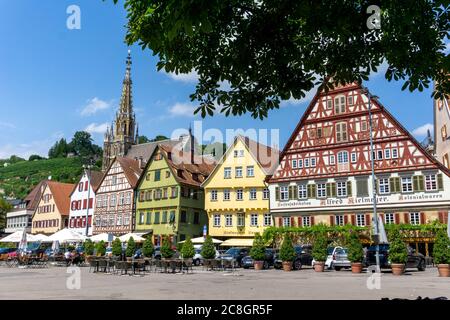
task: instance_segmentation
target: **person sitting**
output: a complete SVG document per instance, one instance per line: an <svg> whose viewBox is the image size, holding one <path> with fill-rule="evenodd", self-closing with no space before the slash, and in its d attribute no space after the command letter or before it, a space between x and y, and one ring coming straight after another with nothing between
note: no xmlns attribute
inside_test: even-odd
<svg viewBox="0 0 450 320"><path fill-rule="evenodd" d="M70 251L66 251L64 254L64 257L67 265L70 265L72 262L72 255Z"/></svg>

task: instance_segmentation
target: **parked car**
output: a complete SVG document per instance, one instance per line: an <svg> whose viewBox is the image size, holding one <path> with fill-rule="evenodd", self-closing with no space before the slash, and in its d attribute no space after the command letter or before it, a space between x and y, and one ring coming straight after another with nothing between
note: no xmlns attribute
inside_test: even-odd
<svg viewBox="0 0 450 320"><path fill-rule="evenodd" d="M13 252L17 250L16 248L0 248L0 254L7 254Z"/></svg>
<svg viewBox="0 0 450 320"><path fill-rule="evenodd" d="M195 252L195 254L193 258L193 261L194 265L199 266L197 265L203 264L203 256L202 258L201 253L202 247L200 246L194 248ZM220 255L219 251L216 250L216 256L214 257L218 258Z"/></svg>
<svg viewBox="0 0 450 320"><path fill-rule="evenodd" d="M332 255L331 260L330 268L334 268L334 270L338 271L342 269L343 268L351 268L351 263L348 259L348 248L336 247Z"/></svg>
<svg viewBox="0 0 450 320"><path fill-rule="evenodd" d="M274 265L275 258L275 254L276 254L274 249L267 248L265 252L265 258L263 263L263 267L264 269L268 269L272 266ZM241 263L243 268L247 269L249 268L254 267L254 261L253 259L249 254L242 259Z"/></svg>
<svg viewBox="0 0 450 320"><path fill-rule="evenodd" d="M306 266L311 266L313 260L311 252L312 252L312 246L310 245L295 245L294 247L296 254L296 258L294 259L293 268L295 270L300 270L303 266L308 265ZM282 267L282 261L279 257L279 255L277 252L276 257L274 263L274 268L279 269L283 268Z"/></svg>
<svg viewBox="0 0 450 320"><path fill-rule="evenodd" d="M160 246L155 246L154 249L153 257L156 259L161 259L161 257Z"/></svg>
<svg viewBox="0 0 450 320"><path fill-rule="evenodd" d="M424 255L415 251L412 247L408 247L408 257L406 265L406 268L416 268L420 271L425 271L426 267L426 263ZM389 244L379 244L379 250L380 268L390 268L389 251ZM364 264L366 267L372 265L376 265L376 246L370 246L367 250L365 255Z"/></svg>
<svg viewBox="0 0 450 320"><path fill-rule="evenodd" d="M233 247L229 249L224 253L218 257L225 260L234 260L235 267L241 267L242 265L242 259L249 254L250 249L249 248L241 247Z"/></svg>

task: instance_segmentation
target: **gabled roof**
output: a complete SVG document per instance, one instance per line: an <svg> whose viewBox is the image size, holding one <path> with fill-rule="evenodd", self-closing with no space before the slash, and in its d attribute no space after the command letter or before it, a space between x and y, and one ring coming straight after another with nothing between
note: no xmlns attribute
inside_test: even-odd
<svg viewBox="0 0 450 320"><path fill-rule="evenodd" d="M52 193L54 201L61 215L69 215L70 207L70 195L74 186L73 184L62 183L53 181L47 181L47 187L49 187L51 193ZM42 194L41 197L42 199Z"/></svg>
<svg viewBox="0 0 450 320"><path fill-rule="evenodd" d="M202 186L208 181L209 177L213 176L223 162L226 156L233 150L236 143L239 139L243 143L248 151L252 156L266 175L270 175L277 167L279 159L279 150L260 143L245 136L237 135L234 139L233 144L229 146L218 162L214 169L206 180L202 184Z"/></svg>
<svg viewBox="0 0 450 320"><path fill-rule="evenodd" d="M141 169L139 165L139 161L128 158L122 157L117 157L116 160L121 166L126 177L129 183L133 189L137 186L137 183L141 175L143 170Z"/></svg>
<svg viewBox="0 0 450 320"><path fill-rule="evenodd" d="M48 180L43 180L40 182L34 187L32 191L28 194L24 200L25 201L27 202L27 205L26 209L34 211L38 205L38 204L40 200L41 194L46 185L47 181Z"/></svg>
<svg viewBox="0 0 450 320"><path fill-rule="evenodd" d="M94 194L98 188L103 177L103 173L99 171L91 171L90 174L91 175L90 179L92 190L94 190ZM78 183L74 185L74 187L70 194L70 197L76 191L80 182L84 175L84 171L83 173L79 180L78 179Z"/></svg>

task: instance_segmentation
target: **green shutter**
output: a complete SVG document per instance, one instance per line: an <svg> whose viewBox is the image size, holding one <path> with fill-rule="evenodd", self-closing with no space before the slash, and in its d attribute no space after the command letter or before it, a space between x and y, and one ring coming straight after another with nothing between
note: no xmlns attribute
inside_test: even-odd
<svg viewBox="0 0 450 320"><path fill-rule="evenodd" d="M347 181L347 194L348 196L352 196L352 183L351 181Z"/></svg>
<svg viewBox="0 0 450 320"><path fill-rule="evenodd" d="M391 193L395 193L396 192L395 185L395 179L396 178L392 177L390 178L389 179L389 184Z"/></svg>
<svg viewBox="0 0 450 320"><path fill-rule="evenodd" d="M443 189L443 176L442 174L438 174L437 177L438 189L439 191L443 191L444 187Z"/></svg>
<svg viewBox="0 0 450 320"><path fill-rule="evenodd" d="M296 185L294 186L293 187L293 199L295 199L293 200L298 199L298 186Z"/></svg>
<svg viewBox="0 0 450 320"><path fill-rule="evenodd" d="M326 194L331 196L332 192L331 190L332 186L332 183L327 183L326 186Z"/></svg>
<svg viewBox="0 0 450 320"><path fill-rule="evenodd" d="M293 190L293 186L289 186L289 200L293 200L294 199Z"/></svg>
<svg viewBox="0 0 450 320"><path fill-rule="evenodd" d="M278 201L280 200L280 189L279 187L275 187L275 200Z"/></svg>
<svg viewBox="0 0 450 320"><path fill-rule="evenodd" d="M376 184L375 182L376 191L375 189L377 195L379 192L379 180L377 179L375 180Z"/></svg>
<svg viewBox="0 0 450 320"><path fill-rule="evenodd" d="M399 193L401 192L401 182L400 177L395 177L395 180L396 192Z"/></svg>
<svg viewBox="0 0 450 320"><path fill-rule="evenodd" d="M337 193L336 188L336 183L332 183L331 186L331 197L336 197Z"/></svg>
<svg viewBox="0 0 450 320"><path fill-rule="evenodd" d="M421 175L417 177L419 178L418 179L419 191L423 191L425 190L424 181L424 177L425 176Z"/></svg>
<svg viewBox="0 0 450 320"><path fill-rule="evenodd" d="M312 198L312 186L313 185L309 184L307 186L307 198Z"/></svg>
<svg viewBox="0 0 450 320"><path fill-rule="evenodd" d="M316 184L313 184L311 188L312 192L311 191L312 195L312 198L316 198L317 194L316 193Z"/></svg>
<svg viewBox="0 0 450 320"><path fill-rule="evenodd" d="M419 176L414 175L413 178L413 190L414 192L419 191Z"/></svg>

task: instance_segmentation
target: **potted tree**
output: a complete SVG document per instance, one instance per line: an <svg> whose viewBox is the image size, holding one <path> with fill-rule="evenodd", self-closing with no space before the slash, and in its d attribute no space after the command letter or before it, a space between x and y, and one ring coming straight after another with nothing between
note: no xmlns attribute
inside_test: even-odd
<svg viewBox="0 0 450 320"><path fill-rule="evenodd" d="M85 253L87 263L91 263L90 262L94 253L94 243L90 240L92 239L87 239L84 243L84 255Z"/></svg>
<svg viewBox="0 0 450 320"><path fill-rule="evenodd" d="M350 232L349 236L347 240L348 255L348 259L351 263L352 274L353 273L361 273L362 271L362 263L364 256L363 247L356 232L350 230Z"/></svg>
<svg viewBox="0 0 450 320"><path fill-rule="evenodd" d="M262 270L263 268L265 257L265 244L262 237L259 233L256 233L254 238L253 245L250 251L250 255L254 262L254 266L255 270Z"/></svg>
<svg viewBox="0 0 450 320"><path fill-rule="evenodd" d="M172 246L169 240L169 238L165 238L163 241L163 244L160 249L162 257L165 259L169 259L173 257L174 253Z"/></svg>
<svg viewBox="0 0 450 320"><path fill-rule="evenodd" d="M125 254L127 258L127 260L131 260L134 254L135 254L136 248L136 244L133 237L130 237L127 243L127 245L126 249Z"/></svg>
<svg viewBox="0 0 450 320"><path fill-rule="evenodd" d="M390 233L390 244L388 253L392 271L393 275L402 275L404 271L408 255L406 244L404 243L398 227L394 227Z"/></svg>
<svg viewBox="0 0 450 320"><path fill-rule="evenodd" d="M314 240L314 242L312 250L312 256L315 261L314 266L314 270L317 272L323 272L326 259L327 259L327 240L326 233L322 231L320 231L316 236Z"/></svg>
<svg viewBox="0 0 450 320"><path fill-rule="evenodd" d="M436 238L433 250L433 256L434 262L438 267L439 277L450 277L450 241L448 236L444 229L439 229L436 235Z"/></svg>
<svg viewBox="0 0 450 320"><path fill-rule="evenodd" d="M150 237L147 237L143 244L142 251L144 256L148 258L152 257L152 256L154 252L154 246L152 242Z"/></svg>
<svg viewBox="0 0 450 320"><path fill-rule="evenodd" d="M119 238L116 238L112 243L112 255L115 257L120 257L122 254L122 246L121 242Z"/></svg>
<svg viewBox="0 0 450 320"><path fill-rule="evenodd" d="M212 267L212 265L211 260L215 258L216 256L216 251L211 236L208 235L206 238L201 250L201 255L203 259L203 263L206 268L211 267Z"/></svg>
<svg viewBox="0 0 450 320"><path fill-rule="evenodd" d="M295 250L293 246L291 237L289 233L286 233L284 237L283 242L281 246L279 255L282 262L283 270L286 271L291 271L293 262L296 256L296 254Z"/></svg>
<svg viewBox="0 0 450 320"><path fill-rule="evenodd" d="M106 252L106 249L104 241L103 240L99 242L96 245L96 255L99 256L105 256Z"/></svg>
<svg viewBox="0 0 450 320"><path fill-rule="evenodd" d="M193 258L195 254L195 250L192 242L190 238L191 237L188 237L182 246L180 250L181 255L184 260L183 262L185 268L186 266L187 270L192 267L193 262L192 258Z"/></svg>

